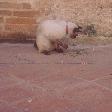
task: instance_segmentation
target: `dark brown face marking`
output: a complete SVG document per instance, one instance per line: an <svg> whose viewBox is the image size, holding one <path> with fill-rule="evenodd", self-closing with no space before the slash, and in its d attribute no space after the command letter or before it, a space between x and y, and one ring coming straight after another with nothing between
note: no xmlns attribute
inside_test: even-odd
<svg viewBox="0 0 112 112"><path fill-rule="evenodd" d="M79 28L75 28L73 29L73 33L79 32L78 33L82 32L82 27L80 26L77 27Z"/></svg>
<svg viewBox="0 0 112 112"><path fill-rule="evenodd" d="M68 45L60 41L57 41L56 44L56 48L62 48L67 49L68 47Z"/></svg>
<svg viewBox="0 0 112 112"><path fill-rule="evenodd" d="M73 35L72 33L71 38L76 38L77 35L78 37L78 34L82 32L82 27L80 26L77 27L79 28L74 28L73 31Z"/></svg>

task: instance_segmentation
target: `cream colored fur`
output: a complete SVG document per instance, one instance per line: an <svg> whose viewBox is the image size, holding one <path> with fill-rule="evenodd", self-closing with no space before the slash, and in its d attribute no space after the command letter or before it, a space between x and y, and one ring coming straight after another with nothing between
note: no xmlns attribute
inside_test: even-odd
<svg viewBox="0 0 112 112"><path fill-rule="evenodd" d="M37 31L36 40L37 47L38 45L39 52L47 51L51 51L55 49L55 44L52 44L52 42L56 42L55 41L63 39L69 37L71 33L72 35L73 31L73 30L76 26L77 28L77 25L71 22L68 22L60 20L46 20L42 22L39 24ZM66 25L68 25L68 33L66 36Z"/></svg>

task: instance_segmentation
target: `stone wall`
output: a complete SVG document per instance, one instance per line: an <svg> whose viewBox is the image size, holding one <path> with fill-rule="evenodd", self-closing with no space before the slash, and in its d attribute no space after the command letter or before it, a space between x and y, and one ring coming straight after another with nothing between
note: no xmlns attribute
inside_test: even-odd
<svg viewBox="0 0 112 112"><path fill-rule="evenodd" d="M0 38L28 38L35 38L36 28L38 26L38 22L39 22L44 19L54 19L58 18L59 19L63 19L68 21L72 21L77 23L83 26L92 25L90 24L94 25L96 30L97 30L99 36L100 35L111 36L112 34L112 1L110 0L0 0Z"/></svg>

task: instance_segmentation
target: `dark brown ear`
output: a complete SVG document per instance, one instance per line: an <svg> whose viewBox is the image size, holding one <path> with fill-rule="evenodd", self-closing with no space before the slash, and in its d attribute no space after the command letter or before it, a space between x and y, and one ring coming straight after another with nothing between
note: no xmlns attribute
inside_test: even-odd
<svg viewBox="0 0 112 112"><path fill-rule="evenodd" d="M77 27L79 28L75 28L73 29L73 33L78 32L82 32L82 27L80 26Z"/></svg>

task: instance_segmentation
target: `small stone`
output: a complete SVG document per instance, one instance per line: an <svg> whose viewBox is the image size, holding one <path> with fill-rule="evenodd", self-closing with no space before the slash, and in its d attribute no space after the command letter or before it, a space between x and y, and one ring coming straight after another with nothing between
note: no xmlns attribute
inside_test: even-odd
<svg viewBox="0 0 112 112"><path fill-rule="evenodd" d="M24 111L27 112L30 110L27 108L25 108Z"/></svg>
<svg viewBox="0 0 112 112"><path fill-rule="evenodd" d="M64 64L64 62L65 61L61 60L61 64Z"/></svg>
<svg viewBox="0 0 112 112"><path fill-rule="evenodd" d="M93 50L94 51L95 51L94 47Z"/></svg>
<svg viewBox="0 0 112 112"><path fill-rule="evenodd" d="M32 98L29 98L28 101L30 104L32 102Z"/></svg>

